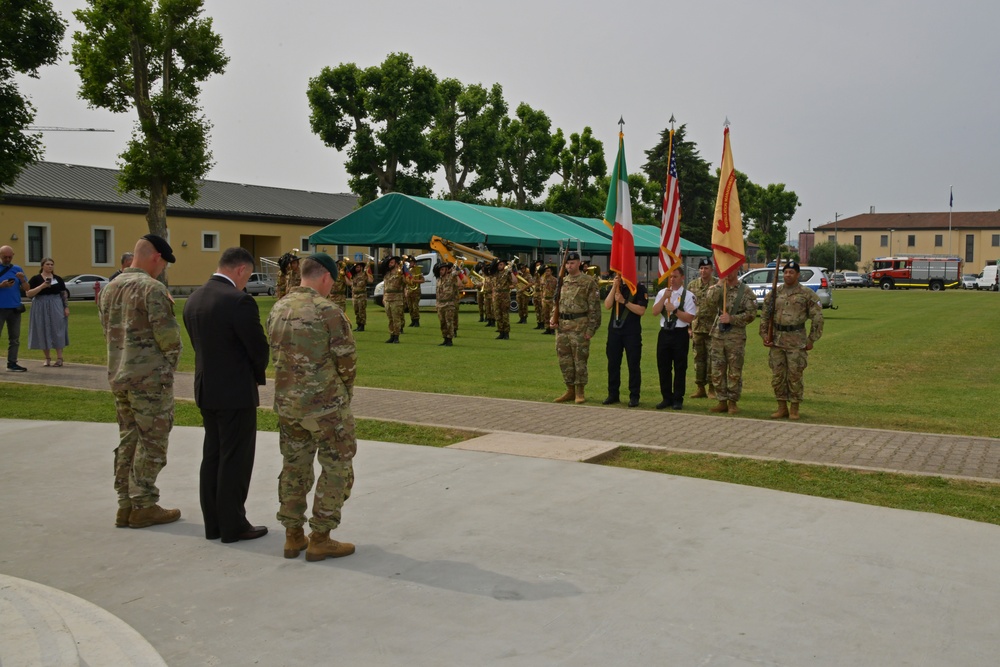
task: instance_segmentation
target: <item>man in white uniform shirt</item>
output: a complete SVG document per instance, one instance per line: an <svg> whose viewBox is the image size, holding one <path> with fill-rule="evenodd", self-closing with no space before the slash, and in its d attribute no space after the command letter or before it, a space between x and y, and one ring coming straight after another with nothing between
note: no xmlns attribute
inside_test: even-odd
<svg viewBox="0 0 1000 667"><path fill-rule="evenodd" d="M686 387L686 374L690 344L690 325L697 313L697 306L693 294L684 287L684 269L679 267L670 274L668 286L657 293L652 311L654 316L660 316L660 328L657 341L656 356L662 401L656 405L656 409L664 409L668 407L677 410L682 410Z"/></svg>

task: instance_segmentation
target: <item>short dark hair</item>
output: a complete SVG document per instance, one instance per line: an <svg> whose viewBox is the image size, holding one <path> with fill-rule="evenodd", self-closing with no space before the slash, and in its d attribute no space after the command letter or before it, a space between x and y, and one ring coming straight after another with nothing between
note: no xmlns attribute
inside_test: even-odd
<svg viewBox="0 0 1000 667"><path fill-rule="evenodd" d="M682 277L686 276L685 275L685 271L683 267L679 266L674 269L675 272L679 272Z"/></svg>
<svg viewBox="0 0 1000 667"><path fill-rule="evenodd" d="M253 257L247 249L240 247L232 247L223 251L218 264L219 268L235 269L240 266L247 265L254 267L255 263Z"/></svg>

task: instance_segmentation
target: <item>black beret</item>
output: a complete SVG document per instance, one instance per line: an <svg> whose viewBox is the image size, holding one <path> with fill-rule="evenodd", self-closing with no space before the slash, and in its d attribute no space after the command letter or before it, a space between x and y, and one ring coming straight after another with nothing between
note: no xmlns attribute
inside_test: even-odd
<svg viewBox="0 0 1000 667"><path fill-rule="evenodd" d="M801 268L799 263L793 260L788 262L783 266L783 270L791 269L799 273L801 272Z"/></svg>
<svg viewBox="0 0 1000 667"><path fill-rule="evenodd" d="M176 260L171 247L166 240L159 236L152 234L147 234L142 237L142 239L146 240L152 244L157 252L167 261L174 264Z"/></svg>
<svg viewBox="0 0 1000 667"><path fill-rule="evenodd" d="M708 257L704 257L699 261L698 266L699 268L703 266L712 266L712 262Z"/></svg>
<svg viewBox="0 0 1000 667"><path fill-rule="evenodd" d="M579 261L581 259L579 253L575 251L572 251L567 254L566 261L575 260Z"/></svg>

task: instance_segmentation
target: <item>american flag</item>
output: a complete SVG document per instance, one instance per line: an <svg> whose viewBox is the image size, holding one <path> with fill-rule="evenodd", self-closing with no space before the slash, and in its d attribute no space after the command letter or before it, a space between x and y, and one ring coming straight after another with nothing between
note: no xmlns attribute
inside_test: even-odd
<svg viewBox="0 0 1000 667"><path fill-rule="evenodd" d="M680 227L681 209L679 199L679 188L675 153L673 149L673 129L670 136L669 163L666 179L665 193L662 210L659 263L660 281L665 281L668 275L681 264L680 247Z"/></svg>

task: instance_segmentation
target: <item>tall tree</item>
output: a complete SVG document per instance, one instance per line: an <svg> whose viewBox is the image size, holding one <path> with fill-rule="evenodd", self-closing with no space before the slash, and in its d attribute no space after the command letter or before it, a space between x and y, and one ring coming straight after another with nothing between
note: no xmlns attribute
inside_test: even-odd
<svg viewBox="0 0 1000 667"><path fill-rule="evenodd" d="M607 188L602 189L599 184L602 177L606 177L608 169L604 153L603 143L594 136L591 128L587 125L581 133L571 133L568 147L563 145L557 156L555 173L561 177L561 182L550 187L545 206L546 210L564 214L592 218L601 217L605 208ZM564 144L560 129L556 135L555 144Z"/></svg>
<svg viewBox="0 0 1000 667"><path fill-rule="evenodd" d="M429 197L433 186L432 173L440 164L440 153L433 148L429 134L434 119L442 106L436 75L425 67L414 67L412 57L404 53L391 53L382 64L362 70L353 63L341 64L334 68L324 67L319 75L309 80L307 94L311 111L310 120L311 129L325 144L338 150L347 149L348 158L344 166L350 175L349 184L363 205L383 194L394 192Z"/></svg>
<svg viewBox="0 0 1000 667"><path fill-rule="evenodd" d="M495 83L488 92L480 83L465 86L455 79L445 79L437 86L442 100L429 136L433 149L439 153L448 190L446 198L468 201L475 201L480 193L476 189L475 175L496 162L498 158L500 123L507 113L507 105L503 98L502 86Z"/></svg>
<svg viewBox="0 0 1000 667"><path fill-rule="evenodd" d="M785 243L787 232L787 222L791 220L797 208L801 205L796 194L792 191L785 189L785 184L773 184L763 187L742 179L738 173L738 186L745 229L749 229L748 238L758 244L765 253L765 262L776 257L781 245Z"/></svg>
<svg viewBox="0 0 1000 667"><path fill-rule="evenodd" d="M166 205L168 194L178 193L185 202L193 203L199 197L199 184L213 164L209 143L210 122L202 114L199 104L200 84L213 74L222 74L229 60L223 51L221 37L212 30L212 18L202 16L203 0L88 0L89 8L73 12L85 29L74 34L72 61L81 79L80 97L91 105L122 114L134 108L139 122L121 158L119 184L121 191L137 191L150 198L146 218L150 233L166 236Z"/></svg>
<svg viewBox="0 0 1000 667"><path fill-rule="evenodd" d="M501 137L499 159L492 165L485 167L476 185L482 191L493 189L497 194L496 203L501 204L509 200L518 210L538 207L534 201L543 191L546 183L555 170L558 153L563 147L560 141L561 133L554 135L550 131L551 121L543 111L533 109L525 103L520 103L514 117L505 117L501 123Z"/></svg>
<svg viewBox="0 0 1000 667"><path fill-rule="evenodd" d="M809 252L809 263L814 266L820 266L832 271L845 270L856 270L859 259L857 247L851 244L838 244L834 254L834 243L830 241L815 245ZM834 258L836 253L836 268L834 266Z"/></svg>
<svg viewBox="0 0 1000 667"><path fill-rule="evenodd" d="M700 157L696 143L686 140L686 124L682 124L675 130L673 147L676 157L682 214L681 227L682 236L687 240L706 247L711 245L712 221L718 187L718 176L710 167L710 163ZM670 131L668 127L661 132L661 141L646 153L647 163L641 167L650 182L659 184L661 203L666 178L668 151L670 143Z"/></svg>
<svg viewBox="0 0 1000 667"><path fill-rule="evenodd" d="M16 73L26 74L33 78L38 78L38 68L58 61L60 54L59 47L66 25L49 0L0 0L0 187L12 185L23 168L41 158L42 151L40 135L25 133L26 128L34 121L35 108L20 92L13 79Z"/></svg>

